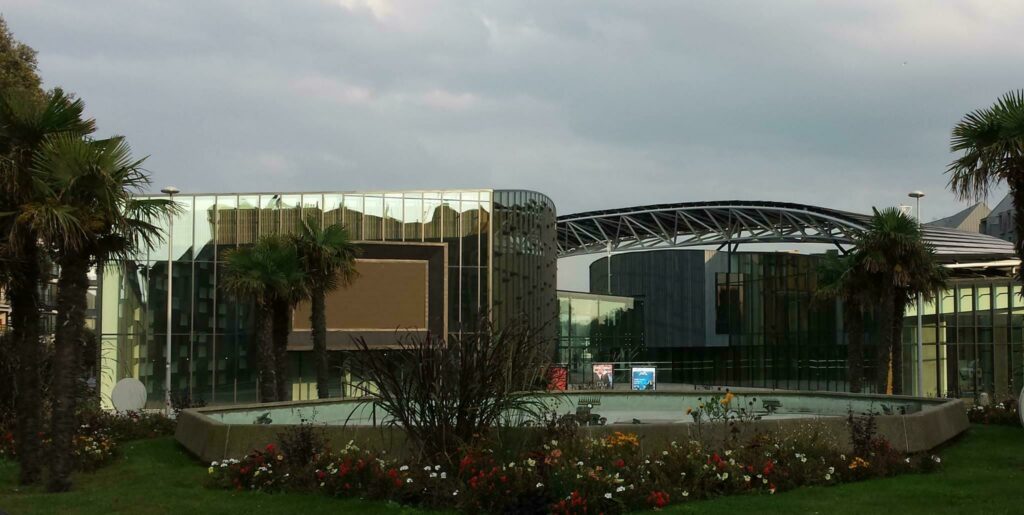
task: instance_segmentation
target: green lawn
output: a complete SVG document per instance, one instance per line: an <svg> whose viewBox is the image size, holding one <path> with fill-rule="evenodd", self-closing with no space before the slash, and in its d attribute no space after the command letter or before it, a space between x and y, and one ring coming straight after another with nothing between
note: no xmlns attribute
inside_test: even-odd
<svg viewBox="0 0 1024 515"><path fill-rule="evenodd" d="M356 513L363 515L382 513L423 513L417 511L383 503L333 499L326 496L314 494L271 494L226 491L205 488L206 467L194 460L171 437L131 442L123 446L122 456L117 463L91 474L76 475L74 492L62 494L44 494L40 488L19 491L16 485L16 469L11 463L0 462L0 508L11 515L59 513L63 515L108 514L167 514L184 515L207 514L274 514L297 513L305 515L320 513Z"/></svg>
<svg viewBox="0 0 1024 515"><path fill-rule="evenodd" d="M973 426L968 433L939 453L943 458L943 470L934 474L911 475L846 484L835 487L808 487L773 496L735 496L677 506L664 512L678 514L725 514L746 513L769 514L880 514L901 515L924 514L1024 514L1024 496L1020 493L1024 485L1024 429L993 426Z"/></svg>
<svg viewBox="0 0 1024 515"><path fill-rule="evenodd" d="M890 512L894 515L960 513L1011 514L1024 513L1024 497L1020 493L1024 480L1024 430L1017 428L974 426L967 435L943 451L944 470L936 474L907 476L828 487L806 488L774 496L736 496L672 506L667 513L780 513L861 514ZM11 463L0 463L0 509L12 515L43 513L81 514L132 513L172 514L227 513L355 513L366 514L416 511L382 503L337 500L318 495L238 493L207 489L201 486L207 470L182 451L171 438L127 443L119 463L92 474L78 475L75 492L57 495L43 494L38 489L20 490L15 486L16 471Z"/></svg>

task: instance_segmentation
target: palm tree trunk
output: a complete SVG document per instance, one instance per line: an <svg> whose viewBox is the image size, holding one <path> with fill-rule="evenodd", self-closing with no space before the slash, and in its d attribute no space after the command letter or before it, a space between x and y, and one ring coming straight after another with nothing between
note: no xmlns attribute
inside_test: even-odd
<svg viewBox="0 0 1024 515"><path fill-rule="evenodd" d="M902 394L904 390L903 378L903 346L902 341L904 322L904 317L906 306L905 296L902 292L898 292L893 303L893 316L891 329L892 337L891 357L892 367L892 388L893 394Z"/></svg>
<svg viewBox="0 0 1024 515"><path fill-rule="evenodd" d="M864 321L862 307L859 301L849 301L846 306L845 313L848 337L847 354L847 363L848 367L847 376L850 392L859 394L862 390L863 374L863 351Z"/></svg>
<svg viewBox="0 0 1024 515"><path fill-rule="evenodd" d="M276 388L278 400L284 401L290 398L289 391L288 370L287 341L290 330L291 314L291 305L286 299L276 298L273 303L273 346L276 369Z"/></svg>
<svg viewBox="0 0 1024 515"><path fill-rule="evenodd" d="M51 434L49 491L62 492L71 489L71 473L74 465L73 442L77 426L76 417L77 384L79 377L78 355L83 344L87 292L88 288L88 258L82 254L69 253L60 261L61 269L57 287L57 322L54 347Z"/></svg>
<svg viewBox="0 0 1024 515"><path fill-rule="evenodd" d="M274 402L279 400L277 396L276 363L273 345L272 326L272 310L268 301L264 300L257 300L254 318L253 336L257 352L257 357L259 361L260 379L259 384L260 402Z"/></svg>
<svg viewBox="0 0 1024 515"><path fill-rule="evenodd" d="M17 370L15 402L17 417L15 436L16 453L20 467L19 482L24 485L35 483L41 478L40 446L42 391L41 371L43 348L40 338L40 300L39 289L42 276L42 265L38 247L34 237L25 236L18 243L19 257L13 264L12 278L8 294L11 306L12 334Z"/></svg>
<svg viewBox="0 0 1024 515"><path fill-rule="evenodd" d="M1024 260L1024 176L1019 173L1017 174L1011 174L1008 179L1008 183L1013 200L1014 207L1015 245L1016 254L1018 258ZM1024 282L1024 267L1018 267L1016 277L1018 283Z"/></svg>
<svg viewBox="0 0 1024 515"><path fill-rule="evenodd" d="M893 307L895 295L892 288L886 288L882 295L881 304L879 311L878 336L878 343L876 347L875 374L875 393L879 395L887 394L888 376L892 346Z"/></svg>
<svg viewBox="0 0 1024 515"><path fill-rule="evenodd" d="M318 398L324 399L329 397L329 378L328 355L326 347L325 293L322 288L316 288L311 294L311 329L313 344L313 351L316 367L316 377Z"/></svg>

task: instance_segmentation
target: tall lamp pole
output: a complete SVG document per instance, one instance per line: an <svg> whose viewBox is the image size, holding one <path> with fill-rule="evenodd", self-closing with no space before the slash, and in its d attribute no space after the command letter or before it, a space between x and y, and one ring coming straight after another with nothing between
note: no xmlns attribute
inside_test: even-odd
<svg viewBox="0 0 1024 515"><path fill-rule="evenodd" d="M918 291L917 296L917 306L916 310L917 316L917 376L916 378L917 394L920 398L924 396L923 387L923 320L922 316L923 304L922 294ZM921 198L926 195L920 190L916 190L909 193L908 196L916 200L915 214L920 228L922 227L922 220L920 208Z"/></svg>
<svg viewBox="0 0 1024 515"><path fill-rule="evenodd" d="M173 210L168 210L168 242L167 269L166 327L165 370L165 410L168 417L172 414L171 392L172 388L171 373L172 333L172 293L173 285L172 281L173 271ZM161 189L161 192L167 194L173 204L173 196L181 191L176 188L169 186Z"/></svg>

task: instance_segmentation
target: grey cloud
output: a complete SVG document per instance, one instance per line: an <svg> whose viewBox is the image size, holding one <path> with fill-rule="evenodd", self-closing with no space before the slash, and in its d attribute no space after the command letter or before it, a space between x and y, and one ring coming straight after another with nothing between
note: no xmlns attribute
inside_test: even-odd
<svg viewBox="0 0 1024 515"><path fill-rule="evenodd" d="M185 191L370 189L489 186L530 188L549 193L563 212L656 202L730 198L753 198L809 202L858 211L904 202L906 190L925 189L927 213L946 215L959 208L944 190L949 129L964 112L987 104L1004 91L1024 86L1024 18L1019 7L978 2L827 3L795 2L503 2L319 0L284 2L266 0L185 2L152 0L99 2L14 0L2 9L16 35L39 50L40 69L48 85L61 85L82 95L104 131L126 134L139 154L146 154L157 185L172 182Z"/></svg>

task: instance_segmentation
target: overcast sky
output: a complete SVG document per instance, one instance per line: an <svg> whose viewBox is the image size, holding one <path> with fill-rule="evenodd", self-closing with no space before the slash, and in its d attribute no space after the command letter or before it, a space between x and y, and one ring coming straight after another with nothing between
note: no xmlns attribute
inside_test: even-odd
<svg viewBox="0 0 1024 515"><path fill-rule="evenodd" d="M1024 86L1024 2L936 1L731 2L577 1L206 0L202 1L5 0L0 8L17 38L39 50L39 69L47 86L61 86L82 96L104 134L125 134L160 184L202 192L400 189L482 187L535 189L553 197L560 213L663 202L738 199L794 201L858 211L905 202L908 190L925 190L925 220L950 214L961 208L945 190L950 128L968 111L991 104L1001 93Z"/></svg>

